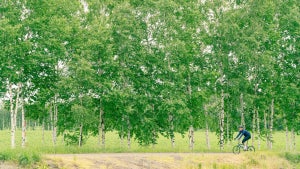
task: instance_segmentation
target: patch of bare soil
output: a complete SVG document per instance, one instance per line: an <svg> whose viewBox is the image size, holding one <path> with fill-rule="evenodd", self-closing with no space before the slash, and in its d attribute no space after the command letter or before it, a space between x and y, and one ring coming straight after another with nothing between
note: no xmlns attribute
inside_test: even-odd
<svg viewBox="0 0 300 169"><path fill-rule="evenodd" d="M207 154L199 153L118 153L112 153L110 154L65 154L49 155L45 156L45 162L50 169L68 168L69 169L171 169L194 168L199 168L199 164L202 167L206 165L212 165L213 163L217 163L240 164L243 160L244 156L237 156L232 154L222 153L218 154L214 153L205 153Z"/></svg>
<svg viewBox="0 0 300 169"><path fill-rule="evenodd" d="M233 168L266 169L296 169L287 160L282 158L275 154L262 152L252 153L249 152L236 155L232 153L118 153L96 154L68 154L46 155L43 161L43 168L56 169L205 169L226 168L235 169Z"/></svg>
<svg viewBox="0 0 300 169"><path fill-rule="evenodd" d="M4 162L0 162L0 169L18 169L17 165Z"/></svg>

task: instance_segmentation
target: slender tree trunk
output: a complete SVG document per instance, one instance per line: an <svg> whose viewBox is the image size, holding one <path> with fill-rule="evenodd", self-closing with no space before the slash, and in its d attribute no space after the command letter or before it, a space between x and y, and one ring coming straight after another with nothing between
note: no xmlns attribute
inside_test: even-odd
<svg viewBox="0 0 300 169"><path fill-rule="evenodd" d="M272 99L271 104L271 109L270 124L270 136L269 134L270 142L269 144L271 146L268 148L272 149L273 135L272 136L273 132L272 134L273 130L273 123L274 109L274 99Z"/></svg>
<svg viewBox="0 0 300 169"><path fill-rule="evenodd" d="M26 139L26 123L25 116L24 105L24 101L23 97L21 98L22 102L22 108L21 106L22 112L22 147L24 148L25 147Z"/></svg>
<svg viewBox="0 0 300 169"><path fill-rule="evenodd" d="M125 121L124 115L122 115L122 123L121 127L120 140L121 147L124 147L124 124L123 126L124 122L124 119Z"/></svg>
<svg viewBox="0 0 300 169"><path fill-rule="evenodd" d="M14 112L15 114L14 110L13 97L12 88L12 84L10 84L9 87L10 104L10 109L11 125L11 147L14 148L15 148L15 131L16 133L14 126L15 126L14 123L14 115L15 117Z"/></svg>
<svg viewBox="0 0 300 169"><path fill-rule="evenodd" d="M256 124L255 122L256 118L256 110L253 111L252 126L252 132L253 130L252 135L252 145L254 145L255 139Z"/></svg>
<svg viewBox="0 0 300 169"><path fill-rule="evenodd" d="M244 104L243 97L243 93L241 93L240 98L241 112L241 125L245 127L247 127L245 125L244 110Z"/></svg>
<svg viewBox="0 0 300 169"><path fill-rule="evenodd" d="M291 150L294 151L296 150L296 142L295 131L293 127L291 130Z"/></svg>
<svg viewBox="0 0 300 169"><path fill-rule="evenodd" d="M58 110L57 103L58 105L57 98L58 97L57 94L55 94L53 108L54 108L53 113L53 130L52 134L53 144L56 145L57 139L57 126L58 114Z"/></svg>
<svg viewBox="0 0 300 169"><path fill-rule="evenodd" d="M42 125L42 143L45 144L45 121L43 118Z"/></svg>
<svg viewBox="0 0 300 169"><path fill-rule="evenodd" d="M156 134L156 132L155 127L152 131L152 141L153 139L152 148L156 147L155 146ZM155 109L154 104L152 104L152 109L153 115L155 112L154 111Z"/></svg>
<svg viewBox="0 0 300 169"><path fill-rule="evenodd" d="M194 148L194 139L195 141L194 136L194 128L192 123L189 128L189 146L192 151ZM189 99L193 98L192 97L192 93L191 80L190 73L188 73L188 80L187 78L188 83L187 88ZM192 119L193 117L191 116L190 118Z"/></svg>
<svg viewBox="0 0 300 169"><path fill-rule="evenodd" d="M169 114L169 120L170 126L170 130L171 136L170 134L171 138L171 142L172 148L175 148L175 143L174 130L173 115Z"/></svg>
<svg viewBox="0 0 300 169"><path fill-rule="evenodd" d="M189 129L189 147L192 151L194 148L194 129L192 125L191 125Z"/></svg>
<svg viewBox="0 0 300 169"><path fill-rule="evenodd" d="M103 110L101 111L102 113L101 119L102 118L101 124L102 122L101 126L101 130L102 142L102 146L105 147L105 137L106 139L105 134L105 125L104 116L104 112Z"/></svg>
<svg viewBox="0 0 300 169"><path fill-rule="evenodd" d="M83 146L82 145L82 139L83 133L82 135L83 131L83 126L82 122L81 122L79 130L80 130L79 133L80 131L79 136L79 141L78 139L79 147Z"/></svg>
<svg viewBox="0 0 300 169"><path fill-rule="evenodd" d="M256 119L257 125L257 131L258 145L258 149L259 151L261 146L260 133L261 133L260 130L260 123L259 112L257 108L256 110L256 115L257 121Z"/></svg>
<svg viewBox="0 0 300 169"><path fill-rule="evenodd" d="M221 93L221 105L220 120L220 149L223 150L224 148L224 119L225 115L224 104L224 92L222 88Z"/></svg>
<svg viewBox="0 0 300 169"><path fill-rule="evenodd" d="M210 146L209 131L209 128L207 120L206 123L206 144L208 149L210 150L211 147Z"/></svg>
<svg viewBox="0 0 300 169"><path fill-rule="evenodd" d="M4 131L5 127L5 113L3 113L2 122L2 128Z"/></svg>
<svg viewBox="0 0 300 169"><path fill-rule="evenodd" d="M14 109L15 107L14 120L14 129L16 132L17 126L17 117L19 105L20 96L21 88L22 87L20 82L19 84L18 82L17 93L17 94L15 102L15 106Z"/></svg>
<svg viewBox="0 0 300 169"><path fill-rule="evenodd" d="M102 145L105 149L105 129L104 116L104 112L102 106L102 102L100 98L100 112L99 116L100 114L99 125L99 145L100 143L100 136L102 140Z"/></svg>
<svg viewBox="0 0 300 169"><path fill-rule="evenodd" d="M289 132L286 119L284 121L285 125L285 129L286 141L286 151L290 150L289 149Z"/></svg>
<svg viewBox="0 0 300 169"><path fill-rule="evenodd" d="M226 121L226 141L228 145L229 141L229 136L230 138L229 133L230 135L229 127L230 129L229 120L229 114L227 114L226 118L227 116Z"/></svg>
<svg viewBox="0 0 300 169"><path fill-rule="evenodd" d="M131 147L131 134L130 130L131 132L131 127L129 117L127 117L127 124L128 128L127 137L127 141L128 149L132 148Z"/></svg>
<svg viewBox="0 0 300 169"><path fill-rule="evenodd" d="M266 132L266 144L268 148L269 146L269 136L268 131L267 118L267 114L265 110L264 113L264 129Z"/></svg>
<svg viewBox="0 0 300 169"><path fill-rule="evenodd" d="M49 126L51 127L48 129L52 131L52 140L54 146L54 135L53 137L54 129L54 120L53 116L54 112L53 114L54 110L54 103L52 102L50 102L49 107L50 105L49 110L49 114L50 120L49 124L50 122ZM29 126L30 124L30 119L29 121Z"/></svg>
<svg viewBox="0 0 300 169"><path fill-rule="evenodd" d="M205 120L206 130L205 134L206 136L206 144L208 149L210 150L211 147L210 146L209 132L209 128L208 121L209 120ZM206 106L204 106L205 115L206 119L208 118L208 112Z"/></svg>

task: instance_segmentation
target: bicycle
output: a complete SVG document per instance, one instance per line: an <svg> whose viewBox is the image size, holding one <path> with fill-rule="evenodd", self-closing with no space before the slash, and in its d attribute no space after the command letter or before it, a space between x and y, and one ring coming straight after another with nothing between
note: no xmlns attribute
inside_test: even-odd
<svg viewBox="0 0 300 169"><path fill-rule="evenodd" d="M237 144L239 145L234 146L233 149L233 153L235 154L239 154L241 149L245 151L255 152L255 147L253 146L247 146L247 148L248 149L244 150L244 145L240 143Z"/></svg>

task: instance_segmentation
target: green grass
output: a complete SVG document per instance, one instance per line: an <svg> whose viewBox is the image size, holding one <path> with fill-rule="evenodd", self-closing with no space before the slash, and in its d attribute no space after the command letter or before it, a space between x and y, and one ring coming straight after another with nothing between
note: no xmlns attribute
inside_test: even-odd
<svg viewBox="0 0 300 169"><path fill-rule="evenodd" d="M127 149L127 141L125 138L122 145L117 133L115 132L108 132L106 135L106 144L105 148L98 144L98 138L90 136L86 143L86 144L79 148L78 146L65 146L63 142L62 137L58 137L56 146L53 145L52 140L51 131L45 131L45 141L43 142L41 129L37 128L36 130L27 130L27 137L26 148L21 148L21 131L18 130L16 134L16 149L10 149L10 130L4 130L0 131L0 161L13 161L22 165L28 165L40 161L41 154L72 153L108 153L115 152L113 153L132 152L220 152L217 138L215 133L210 133L210 138L211 150L207 149L205 139L205 133L202 131L195 132L195 143L193 151L189 149L189 145L187 135L184 137L178 134L175 135L175 148L172 148L170 140L163 137L159 138L157 144L153 146L140 146L133 138L131 141L131 148ZM273 150L268 150L265 141L261 141L261 152L271 152L285 154L285 133L281 132L275 132L274 137ZM225 145L225 150L222 152L231 152L232 148L237 142L230 142ZM299 144L295 152L299 153ZM295 140L300 140L299 135ZM257 142L253 145L257 148Z"/></svg>

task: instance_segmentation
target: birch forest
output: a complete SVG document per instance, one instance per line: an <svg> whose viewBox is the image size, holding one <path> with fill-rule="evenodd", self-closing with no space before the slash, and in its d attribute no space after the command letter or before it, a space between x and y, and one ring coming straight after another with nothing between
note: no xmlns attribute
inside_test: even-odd
<svg viewBox="0 0 300 169"><path fill-rule="evenodd" d="M192 150L196 139L193 133L200 130L206 132L206 146L219 146L222 151L225 144L233 139L239 125L244 125L252 134L251 143L259 149L261 144L267 143L270 150L274 141L273 132L286 132L286 150L293 150L296 146L295 136L300 133L300 0L267 0L263 1L251 0L122 0L117 1L107 0L0 0L0 130L9 129L12 149L16 146L16 130L22 130L22 146L26 146L26 130L38 126L45 130L52 131L53 144L56 144L58 136L62 136L66 144L82 146L90 135L99 137L99 144L106 146L106 132L115 131L129 148L133 139L144 145L156 144L158 137L167 137L172 145L176 146L175 133L187 135L189 145ZM210 145L208 132L214 132L218 137L219 145Z"/></svg>

